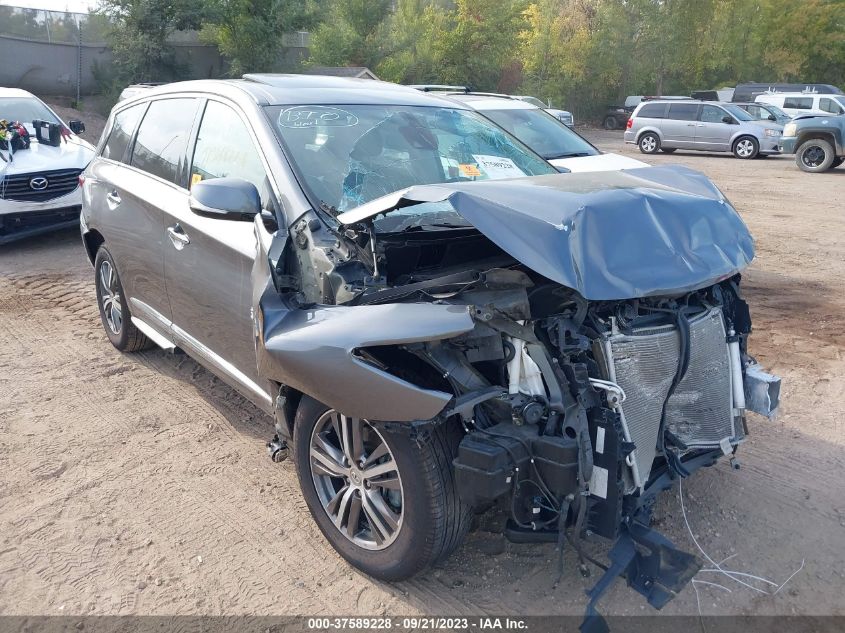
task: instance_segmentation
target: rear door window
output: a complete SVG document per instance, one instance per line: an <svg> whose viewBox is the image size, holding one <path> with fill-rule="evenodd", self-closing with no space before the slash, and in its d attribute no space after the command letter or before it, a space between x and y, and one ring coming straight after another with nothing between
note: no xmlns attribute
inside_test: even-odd
<svg viewBox="0 0 845 633"><path fill-rule="evenodd" d="M699 120L703 122L714 123L723 123L722 118L728 114L720 108L710 105L703 105L700 114Z"/></svg>
<svg viewBox="0 0 845 633"><path fill-rule="evenodd" d="M696 120L699 108L699 104L678 103L674 103L669 106L668 119L693 121Z"/></svg>
<svg viewBox="0 0 845 633"><path fill-rule="evenodd" d="M146 107L147 103L141 103L124 110L115 115L113 125L107 141L100 155L105 158L123 162L127 148L138 122Z"/></svg>
<svg viewBox="0 0 845 633"><path fill-rule="evenodd" d="M183 187L181 168L184 164L184 154L200 101L194 98L175 98L153 101L142 121L133 148L130 164L146 172ZM226 130L220 130L220 134L225 134Z"/></svg>
<svg viewBox="0 0 845 633"><path fill-rule="evenodd" d="M642 106L637 116L645 118L665 118L666 104L654 103L650 103Z"/></svg>
<svg viewBox="0 0 845 633"><path fill-rule="evenodd" d="M812 97L789 97L784 99L784 108L793 109L805 109L807 110L812 109L813 101Z"/></svg>

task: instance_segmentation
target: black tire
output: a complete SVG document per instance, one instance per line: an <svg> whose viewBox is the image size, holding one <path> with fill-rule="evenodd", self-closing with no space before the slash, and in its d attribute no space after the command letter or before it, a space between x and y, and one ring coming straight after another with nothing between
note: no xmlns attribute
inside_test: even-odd
<svg viewBox="0 0 845 633"><path fill-rule="evenodd" d="M833 161L831 165L831 168L836 168L843 164L844 161L845 163L845 158L841 157L836 157Z"/></svg>
<svg viewBox="0 0 845 633"><path fill-rule="evenodd" d="M798 148L796 152L796 163L801 170L810 173L817 173L825 171L832 167L836 157L834 148L831 143L823 139L813 138L802 143Z"/></svg>
<svg viewBox="0 0 845 633"><path fill-rule="evenodd" d="M617 120L615 116L606 116L604 120L603 125L604 129L609 130L616 130L618 126L617 124Z"/></svg>
<svg viewBox="0 0 845 633"><path fill-rule="evenodd" d="M661 148L661 152L668 154L674 153L676 150L676 148Z"/></svg>
<svg viewBox="0 0 845 633"><path fill-rule="evenodd" d="M736 158L746 160L755 158L759 153L759 142L753 136L740 136L734 143L732 149L733 154Z"/></svg>
<svg viewBox="0 0 845 633"><path fill-rule="evenodd" d="M645 154L656 154L661 148L660 138L654 132L646 132L639 137L638 142L638 146L641 152Z"/></svg>
<svg viewBox="0 0 845 633"><path fill-rule="evenodd" d="M452 463L462 434L457 425L449 422L421 432L414 441L406 430L388 430L382 425L366 425L378 432L379 438L388 446L402 483L402 496L401 523L395 538L382 549L366 549L350 539L333 522L318 493L310 451L315 428L331 409L310 397L304 395L297 411L293 437L295 466L304 498L318 526L333 548L351 564L365 573L381 580L396 581L408 578L450 555L462 542L471 525L472 508L460 501L456 490ZM335 479L339 488L345 485L339 477Z"/></svg>
<svg viewBox="0 0 845 633"><path fill-rule="evenodd" d="M123 352L136 352L152 346L152 342L131 322L131 315L120 280L117 268L111 255L105 246L101 246L97 253L94 266L96 295L101 319L106 335L115 348ZM117 318L111 308L112 303L117 304L120 317L118 325ZM107 279L111 279L111 287L108 291L103 289ZM106 271L106 266L111 272L111 277Z"/></svg>

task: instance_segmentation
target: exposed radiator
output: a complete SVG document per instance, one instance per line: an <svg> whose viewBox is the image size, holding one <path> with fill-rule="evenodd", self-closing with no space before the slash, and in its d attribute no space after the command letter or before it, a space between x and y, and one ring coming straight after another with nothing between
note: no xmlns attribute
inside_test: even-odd
<svg viewBox="0 0 845 633"><path fill-rule="evenodd" d="M690 360L688 370L667 404L666 422L668 430L691 448L718 447L725 438L733 443L740 439L741 425L737 425L733 413L730 364L723 317L720 308L714 308L690 321ZM625 391L627 397L621 408L632 440L636 446L633 457L641 483L645 483L656 455L662 407L678 367L680 339L676 326L666 326L610 336L604 347L607 363L612 366L615 380Z"/></svg>

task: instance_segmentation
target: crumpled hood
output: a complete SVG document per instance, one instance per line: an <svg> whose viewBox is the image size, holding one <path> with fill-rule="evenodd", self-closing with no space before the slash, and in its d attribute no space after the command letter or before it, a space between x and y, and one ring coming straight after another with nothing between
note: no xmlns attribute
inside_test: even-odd
<svg viewBox="0 0 845 633"><path fill-rule="evenodd" d="M63 141L57 146L51 146L32 141L29 149L15 151L11 162L6 162L0 159L0 176L23 173L29 173L63 169L84 169L94 156L95 150L91 145L76 136L67 141ZM1 155L8 160L10 154L4 150Z"/></svg>
<svg viewBox="0 0 845 633"><path fill-rule="evenodd" d="M710 180L699 172L680 166L642 168L628 171L560 174L515 179L414 186L379 198L338 216L341 224L356 224L386 211L423 202L449 201L455 210L500 248L539 274L577 291L588 300L614 300L688 292L712 284L745 268L754 258L753 238L737 212Z"/></svg>

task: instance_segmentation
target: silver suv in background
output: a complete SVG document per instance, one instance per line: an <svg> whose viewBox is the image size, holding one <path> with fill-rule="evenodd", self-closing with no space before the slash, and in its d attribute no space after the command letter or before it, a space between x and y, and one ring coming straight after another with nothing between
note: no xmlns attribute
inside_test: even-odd
<svg viewBox="0 0 845 633"><path fill-rule="evenodd" d="M779 143L783 132L783 126L774 122L757 120L742 108L733 104L712 102L655 100L641 103L635 110L628 122L624 137L626 143L637 144L641 152L651 155L660 151L668 153L681 149L714 152L731 152L739 159L750 159L760 156L780 153Z"/></svg>

